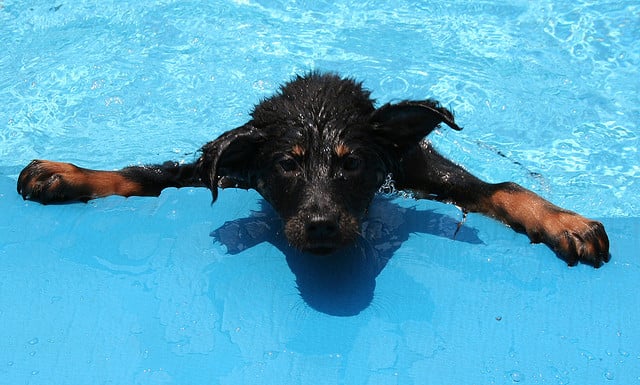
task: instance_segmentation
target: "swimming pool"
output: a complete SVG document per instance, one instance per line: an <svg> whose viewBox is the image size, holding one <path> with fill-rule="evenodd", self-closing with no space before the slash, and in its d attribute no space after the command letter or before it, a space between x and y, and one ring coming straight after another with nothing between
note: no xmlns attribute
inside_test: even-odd
<svg viewBox="0 0 640 385"><path fill-rule="evenodd" d="M640 177L638 126L640 119L640 6L635 1L596 4L584 1L446 2L253 1L84 1L72 2L0 1L0 98L0 212L0 384L240 384L244 383L289 384L557 384L634 383L640 381L640 315L636 291L639 277ZM613 261L598 270L582 265L569 269L547 249L489 219L470 214L457 237L453 237L462 215L454 206L382 196L371 209L363 258L344 269L359 276L331 283L305 278L313 268L285 252L274 215L255 192L225 190L211 208L209 192L198 189L166 190L159 199L112 197L83 204L44 207L21 199L15 192L16 175L33 157L69 161L86 167L108 169L167 160L192 161L200 145L245 121L251 106L292 76L315 68L360 78L380 103L433 96L454 110L463 132L441 129L430 137L435 146L486 180L514 180L560 205L603 221L611 237Z"/></svg>

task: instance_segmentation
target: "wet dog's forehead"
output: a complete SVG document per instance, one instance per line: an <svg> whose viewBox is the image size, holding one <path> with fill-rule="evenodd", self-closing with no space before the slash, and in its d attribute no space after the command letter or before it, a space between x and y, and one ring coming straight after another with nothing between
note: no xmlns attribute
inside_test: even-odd
<svg viewBox="0 0 640 385"><path fill-rule="evenodd" d="M280 150L288 153L297 158L303 158L310 157L319 160L328 160L336 157L341 158L353 153L357 149L368 145L368 140L361 138L354 138L362 136L366 138L366 135L356 135L361 127L350 126L344 125L340 128L337 124L326 127L322 127L312 126L298 129L297 135L284 135L277 139Z"/></svg>
<svg viewBox="0 0 640 385"><path fill-rule="evenodd" d="M304 166L316 167L331 163L333 160L345 157L357 150L369 147L368 151L372 151L370 132L371 118L375 108L369 92L362 88L361 84L349 79L340 78L330 75L312 75L296 79L286 84L274 95L264 100L254 108L250 124L259 130L265 138L262 155L274 160L283 155L288 155L300 160L304 160Z"/></svg>
<svg viewBox="0 0 640 385"><path fill-rule="evenodd" d="M285 122L271 122L267 125L260 127L266 138L266 145L265 149L267 153L286 153L297 158L312 157L318 160L330 158L334 156L343 157L353 152L356 148L368 146L371 139L367 131L368 123L367 119L343 119L336 117L324 120L322 116L298 115L296 119L289 119Z"/></svg>
<svg viewBox="0 0 640 385"><path fill-rule="evenodd" d="M300 77L282 86L276 94L264 100L256 106L251 114L256 126L266 126L281 125L296 126L300 130L306 130L310 128L321 130L328 130L345 125L349 125L355 121L359 121L369 116L374 110L374 102L370 97L370 93L363 88L361 84L350 79L346 79L331 75L312 74L305 77Z"/></svg>

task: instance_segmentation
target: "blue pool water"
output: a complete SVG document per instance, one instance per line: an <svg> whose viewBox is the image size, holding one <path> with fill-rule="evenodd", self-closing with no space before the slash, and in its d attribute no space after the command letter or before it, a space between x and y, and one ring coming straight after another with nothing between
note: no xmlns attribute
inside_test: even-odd
<svg viewBox="0 0 640 385"><path fill-rule="evenodd" d="M638 298L640 233L640 138L640 5L636 2L540 1L486 2L217 0L213 1L0 1L0 336L0 384L640 384L640 314ZM158 198L107 198L84 204L46 206L24 201L14 192L17 174L33 157L69 161L85 167L108 169L167 160L193 161L200 145L247 120L251 106L294 75L313 69L336 71L362 80L379 102L435 97L454 110L463 132L441 129L430 137L435 146L487 181L514 180L558 204L604 222L611 239L612 261L598 271L583 265L568 269L545 245L530 245L526 237L482 216L470 214L456 235L462 215L455 207L391 196L375 200L364 234L369 240L349 254L338 276L292 252L285 246L274 215L255 192L225 190L213 207L206 189L168 189Z"/></svg>

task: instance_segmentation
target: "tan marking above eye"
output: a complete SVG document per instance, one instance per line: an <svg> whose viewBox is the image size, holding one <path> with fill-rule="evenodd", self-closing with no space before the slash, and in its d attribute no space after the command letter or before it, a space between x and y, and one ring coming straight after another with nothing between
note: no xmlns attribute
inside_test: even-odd
<svg viewBox="0 0 640 385"><path fill-rule="evenodd" d="M305 149L300 145L296 145L292 148L291 152L294 156L303 157L305 153Z"/></svg>
<svg viewBox="0 0 640 385"><path fill-rule="evenodd" d="M351 154L351 149L347 146L346 145L341 143L342 144L338 144L335 148L335 153L340 157L342 157L348 155L350 152Z"/></svg>

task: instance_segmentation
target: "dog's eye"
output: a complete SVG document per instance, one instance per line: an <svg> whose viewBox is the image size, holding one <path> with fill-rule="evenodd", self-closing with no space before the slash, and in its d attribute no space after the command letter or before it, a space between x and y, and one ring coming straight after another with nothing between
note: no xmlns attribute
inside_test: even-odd
<svg viewBox="0 0 640 385"><path fill-rule="evenodd" d="M282 159L278 162L278 164L281 170L285 173L290 173L294 172L299 169L298 168L298 164L295 159L287 157Z"/></svg>
<svg viewBox="0 0 640 385"><path fill-rule="evenodd" d="M344 159L342 167L345 171L352 172L356 171L360 169L362 163L360 158L353 155L349 155Z"/></svg>

